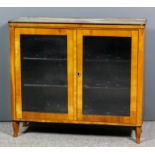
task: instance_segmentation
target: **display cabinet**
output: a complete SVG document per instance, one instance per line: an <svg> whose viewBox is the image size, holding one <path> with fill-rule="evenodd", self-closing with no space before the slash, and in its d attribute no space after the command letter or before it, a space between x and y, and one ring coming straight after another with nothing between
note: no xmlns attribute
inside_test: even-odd
<svg viewBox="0 0 155 155"><path fill-rule="evenodd" d="M136 142L140 144L140 139L142 123L142 116L143 80L144 46L144 28L146 23L146 19L99 19L69 18L32 18L22 17L17 19L9 21L11 57L11 83L12 105L12 114L14 137L18 135L20 122L53 122L66 123L89 124L112 125L130 126L135 127L136 135Z"/></svg>

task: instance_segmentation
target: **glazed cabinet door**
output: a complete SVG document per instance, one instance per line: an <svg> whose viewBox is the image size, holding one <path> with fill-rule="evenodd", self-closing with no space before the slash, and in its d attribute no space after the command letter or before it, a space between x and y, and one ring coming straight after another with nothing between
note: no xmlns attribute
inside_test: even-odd
<svg viewBox="0 0 155 155"><path fill-rule="evenodd" d="M79 30L77 33L77 60L78 58L77 69L78 74L77 83L77 88L78 90L77 94L78 98L77 107L77 112L78 120L82 121L91 122L98 122L109 124L136 124L136 112L137 80L137 62L138 40L138 30L118 29L108 29L106 30Z"/></svg>
<svg viewBox="0 0 155 155"><path fill-rule="evenodd" d="M16 89L16 104L14 108L15 109L16 119L30 120L39 121L64 121L73 119L73 64L73 54L72 50L74 45L73 40L73 31L64 29L52 29L30 28L15 28L15 71L16 79L15 77Z"/></svg>

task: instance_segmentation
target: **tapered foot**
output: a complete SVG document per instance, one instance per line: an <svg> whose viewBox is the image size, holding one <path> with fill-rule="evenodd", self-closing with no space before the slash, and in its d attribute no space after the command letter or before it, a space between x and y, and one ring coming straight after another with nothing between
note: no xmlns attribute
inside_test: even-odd
<svg viewBox="0 0 155 155"><path fill-rule="evenodd" d="M14 121L12 122L13 130L13 137L18 137L19 129L20 122L16 121Z"/></svg>
<svg viewBox="0 0 155 155"><path fill-rule="evenodd" d="M23 127L25 127L29 126L29 122L23 122Z"/></svg>
<svg viewBox="0 0 155 155"><path fill-rule="evenodd" d="M140 144L140 139L142 131L142 127L140 126L141 127L136 127L136 143L139 144Z"/></svg>

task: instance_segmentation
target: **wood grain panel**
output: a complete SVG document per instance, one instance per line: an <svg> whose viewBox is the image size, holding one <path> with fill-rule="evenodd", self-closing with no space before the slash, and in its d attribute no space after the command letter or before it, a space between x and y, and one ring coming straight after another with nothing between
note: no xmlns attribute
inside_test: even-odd
<svg viewBox="0 0 155 155"><path fill-rule="evenodd" d="M15 84L15 63L14 65L15 61L15 38L14 31L14 27L10 27L9 29L10 33L10 72L11 88L11 104L12 118L13 120L16 119L16 100L15 98L16 96L15 91L16 93Z"/></svg>
<svg viewBox="0 0 155 155"><path fill-rule="evenodd" d="M68 120L68 118L66 114L64 117L62 117L58 114L59 115L55 114L39 113L27 112L23 112L23 118L21 119L16 119L16 121L20 121L35 122L46 122L50 123L48 122L59 123L63 123L80 124L89 124L106 125L115 125L120 126L118 125L123 126L136 126L136 123L126 123L128 122L128 118L123 118L124 122L123 124L121 118L117 118L111 117L113 118L108 117L104 119L107 119L103 121L103 117L99 122L98 118L96 122L95 118L94 121L82 120ZM93 116L92 116L93 118L95 117Z"/></svg>
<svg viewBox="0 0 155 155"><path fill-rule="evenodd" d="M30 120L28 121L33 120L40 120L41 122L52 121L50 122L54 121L58 122L59 121L66 120L71 121L69 117L68 119L68 114L64 114L58 113L59 114L46 113L42 113L28 112L23 112L23 118L21 119L26 120Z"/></svg>
<svg viewBox="0 0 155 155"><path fill-rule="evenodd" d="M138 48L138 31L132 31L132 46L131 61L131 83L130 88L131 86L130 97L130 111L136 113L137 107L137 66L138 68L137 64ZM136 120L135 116L133 119L136 121Z"/></svg>
<svg viewBox="0 0 155 155"><path fill-rule="evenodd" d="M140 29L142 30L139 30L139 43L138 58L138 84L137 99L137 125L141 126L143 122L143 78L144 74L143 76L144 72L144 29Z"/></svg>
<svg viewBox="0 0 155 155"><path fill-rule="evenodd" d="M106 25L102 25L88 24L49 24L51 23L46 24L32 23L9 23L10 26L18 27L19 28L23 28L21 27L26 28L24 27L31 28L54 28L69 29L75 28L82 29L80 28L84 29L82 28L93 29L114 29L112 28L119 29L143 29L144 27L144 25L109 25L111 24Z"/></svg>

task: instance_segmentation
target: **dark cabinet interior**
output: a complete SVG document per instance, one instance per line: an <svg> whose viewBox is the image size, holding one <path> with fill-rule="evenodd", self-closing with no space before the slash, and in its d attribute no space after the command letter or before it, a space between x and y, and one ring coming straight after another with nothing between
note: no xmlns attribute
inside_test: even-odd
<svg viewBox="0 0 155 155"><path fill-rule="evenodd" d="M83 114L108 115L120 115L126 116L130 115L130 86L131 54L131 37L116 37L94 36L84 36L83 39Z"/></svg>
<svg viewBox="0 0 155 155"><path fill-rule="evenodd" d="M22 93L22 111L42 112L63 113L68 113L67 84L67 36L45 35L21 35L20 39L21 51L21 71Z"/></svg>
<svg viewBox="0 0 155 155"><path fill-rule="evenodd" d="M84 36L83 39L83 114L108 115L122 115L126 116L130 115L130 88L131 44L131 37L115 37L93 36ZM67 113L68 106L67 105L67 36L35 35L21 35L21 66L22 88L22 105L23 111L43 112L62 113Z"/></svg>

